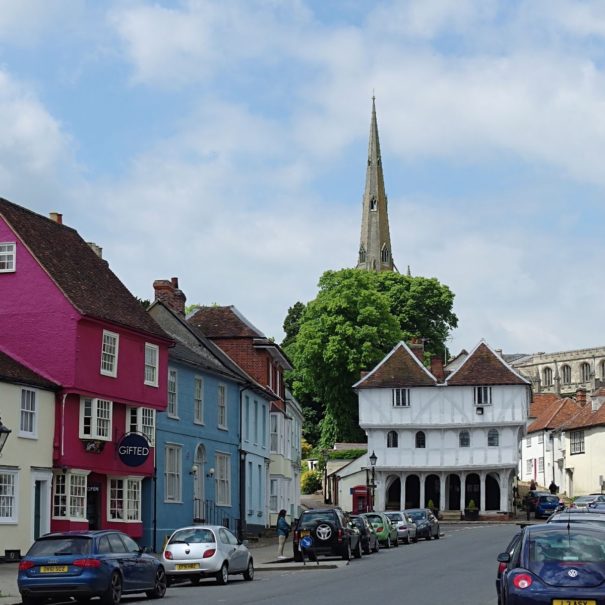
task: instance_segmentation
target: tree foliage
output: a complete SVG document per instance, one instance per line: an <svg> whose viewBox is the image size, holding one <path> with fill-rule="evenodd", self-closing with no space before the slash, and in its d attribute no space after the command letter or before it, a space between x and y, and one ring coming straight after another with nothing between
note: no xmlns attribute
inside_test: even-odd
<svg viewBox="0 0 605 605"><path fill-rule="evenodd" d="M428 351L442 354L449 330L457 325L457 319L452 310L454 294L437 280L390 273L376 273L355 269L344 269L339 271L328 271L320 278L318 296L303 308L301 315L292 323L297 329L296 336L284 347L295 367L289 378L294 395L306 409L311 401L320 415L320 420L313 425L320 430L319 447L331 447L335 441L364 441L365 437L358 424L357 398L351 386L359 380L361 371L373 368L398 341L415 337L428 338ZM304 436L312 443L317 444L308 428ZM290 320L295 315L289 312Z"/></svg>

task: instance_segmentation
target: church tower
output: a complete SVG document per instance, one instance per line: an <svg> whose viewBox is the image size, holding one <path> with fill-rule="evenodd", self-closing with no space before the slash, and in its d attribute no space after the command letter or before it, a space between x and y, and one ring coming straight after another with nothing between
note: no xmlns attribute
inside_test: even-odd
<svg viewBox="0 0 605 605"><path fill-rule="evenodd" d="M373 271L397 271L393 261L389 229L387 197L385 191L375 105L375 97L372 97L372 110L365 189L364 193L360 244L357 268Z"/></svg>

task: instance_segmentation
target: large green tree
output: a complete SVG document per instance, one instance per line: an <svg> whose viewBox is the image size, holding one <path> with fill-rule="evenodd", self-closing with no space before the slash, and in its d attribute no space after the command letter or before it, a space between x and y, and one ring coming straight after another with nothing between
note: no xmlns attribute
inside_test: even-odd
<svg viewBox="0 0 605 605"><path fill-rule="evenodd" d="M357 398L351 387L359 378L362 370L371 369L401 339L415 337L427 338L428 349L433 353L443 352L448 331L457 325L457 319L452 310L454 296L449 289L434 279L406 276L394 273L376 273L355 269L345 269L338 271L328 271L320 278L318 296L302 309L290 310L294 336L284 346L293 363L294 369L289 378L293 393L306 408L311 400L319 411L320 445L327 448L337 441L359 441L365 438L358 424Z"/></svg>

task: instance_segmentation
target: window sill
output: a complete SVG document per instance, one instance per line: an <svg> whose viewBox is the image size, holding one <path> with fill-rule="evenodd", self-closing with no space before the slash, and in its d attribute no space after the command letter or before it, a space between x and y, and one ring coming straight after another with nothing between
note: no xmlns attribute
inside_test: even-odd
<svg viewBox="0 0 605 605"><path fill-rule="evenodd" d="M114 519L108 519L107 522L110 523L134 524L138 523L142 523L142 520L134 520Z"/></svg>
<svg viewBox="0 0 605 605"><path fill-rule="evenodd" d="M217 428L220 430L224 431L228 431L230 429L226 426L219 425Z"/></svg>
<svg viewBox="0 0 605 605"><path fill-rule="evenodd" d="M144 385L147 386L154 388L158 388L160 384L156 383L144 382Z"/></svg>
<svg viewBox="0 0 605 605"><path fill-rule="evenodd" d="M38 436L34 434L28 433L19 433L18 436L20 438L32 440L37 440L38 438Z"/></svg>

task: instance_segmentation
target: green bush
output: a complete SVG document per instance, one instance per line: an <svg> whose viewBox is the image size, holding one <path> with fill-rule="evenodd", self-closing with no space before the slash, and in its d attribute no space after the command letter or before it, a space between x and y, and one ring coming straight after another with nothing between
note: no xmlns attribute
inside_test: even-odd
<svg viewBox="0 0 605 605"><path fill-rule="evenodd" d="M301 480L301 490L303 494L311 494L322 488L322 481L321 476L319 472L314 470L308 470L302 473Z"/></svg>

